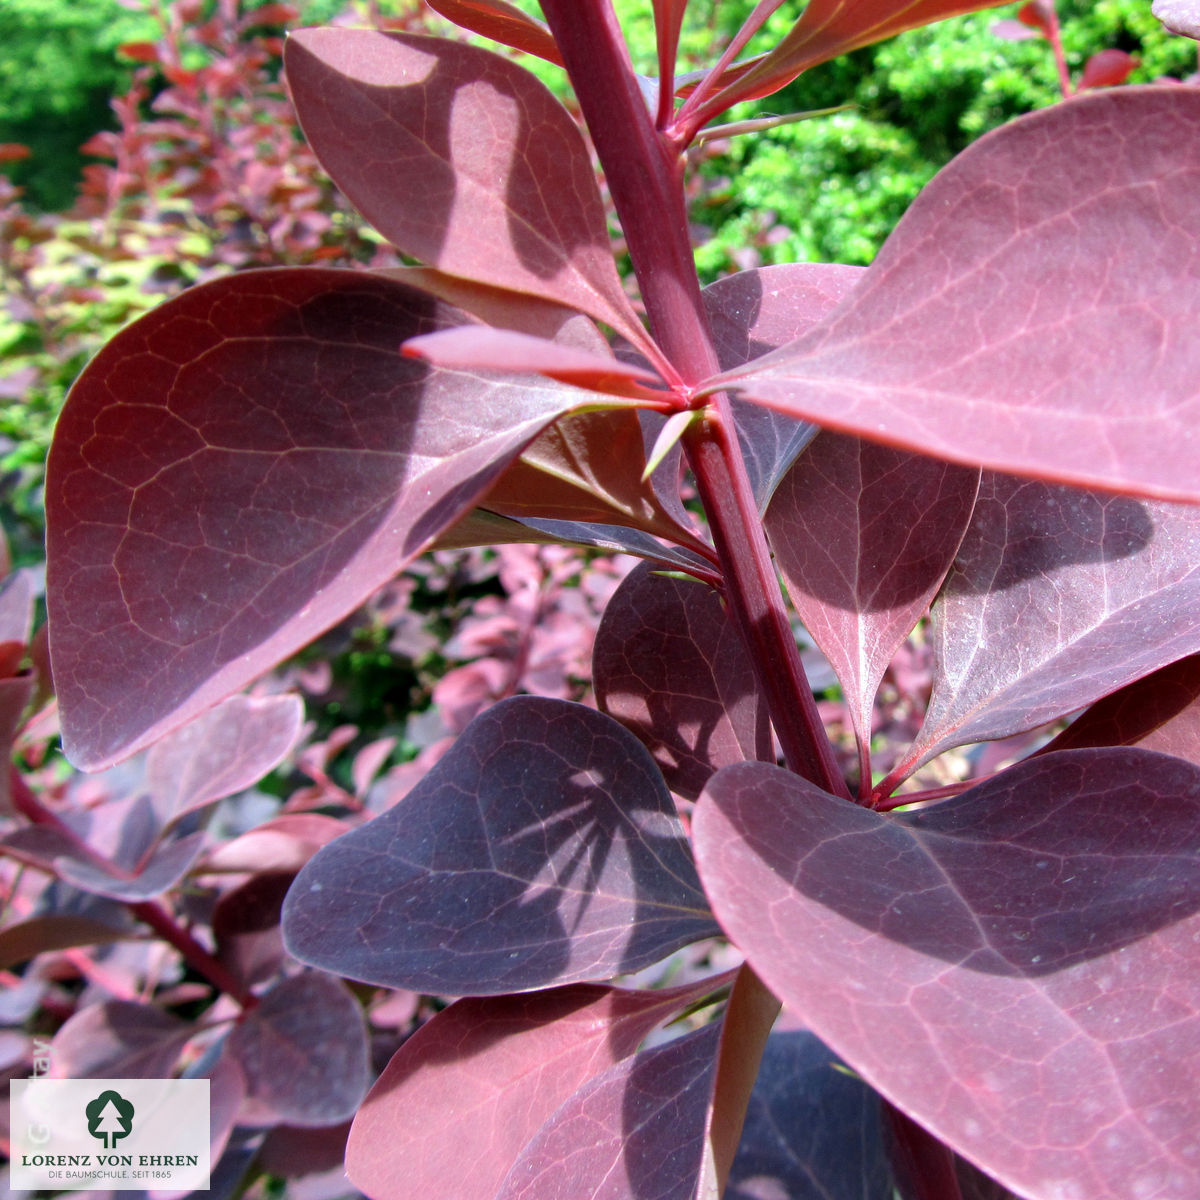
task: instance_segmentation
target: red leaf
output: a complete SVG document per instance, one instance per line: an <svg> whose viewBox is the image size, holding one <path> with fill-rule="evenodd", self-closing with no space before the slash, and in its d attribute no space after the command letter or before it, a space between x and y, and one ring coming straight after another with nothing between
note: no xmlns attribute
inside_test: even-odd
<svg viewBox="0 0 1200 1200"><path fill-rule="evenodd" d="M809 446L780 485L766 515L766 528L798 616L839 678L860 743L870 742L873 701L884 671L938 591L971 519L980 472L826 431Z"/></svg>
<svg viewBox="0 0 1200 1200"><path fill-rule="evenodd" d="M157 62L160 57L160 48L158 43L152 42L131 42L118 45L118 53L124 57L135 61L147 63Z"/></svg>
<svg viewBox="0 0 1200 1200"><path fill-rule="evenodd" d="M288 80L304 132L327 171L364 216L397 247L445 273L551 299L589 313L653 354L653 348L628 302L613 263L606 220L589 155L575 122L545 87L518 65L477 47L437 39L333 28L301 30L290 37L285 58ZM398 175L406 182L401 191L394 184Z"/></svg>
<svg viewBox="0 0 1200 1200"><path fill-rule="evenodd" d="M1200 89L1152 86L1092 93L1013 122L979 140L934 179L907 213L852 296L808 336L722 379L744 390L747 398L848 432L935 456L1076 483L1173 498L1200 499L1200 483L1189 448L1200 435L1200 340L1192 335L1200 304L1200 248L1189 231L1200 226Z"/></svg>
<svg viewBox="0 0 1200 1200"><path fill-rule="evenodd" d="M431 1196L493 1197L516 1157L563 1103L590 1080L633 1054L642 1040L661 1022L728 981L724 977L680 988L638 992L591 985L574 985L531 994L460 1000L425 1024L399 1050L365 1100L353 1124L345 1165L352 1182L375 1200L426 1200Z"/></svg>
<svg viewBox="0 0 1200 1200"><path fill-rule="evenodd" d="M1138 749L1069 751L1029 761L950 800L916 813L883 815L846 803L771 765L733 765L713 777L696 813L694 832L700 870L719 920L764 980L853 1069L921 1124L1022 1196L1179 1197L1200 1194L1200 997L1194 950L1200 931L1200 767Z"/></svg>
<svg viewBox="0 0 1200 1200"><path fill-rule="evenodd" d="M738 633L716 593L702 583L663 577L652 564L640 564L627 576L608 603L597 632L593 656L594 685L599 706L634 732L653 754L670 788L681 795L694 799L715 770L730 763L770 755L770 732L754 669Z"/></svg>
<svg viewBox="0 0 1200 1200"><path fill-rule="evenodd" d="M1120 49L1107 49L1094 54L1087 61L1079 85L1079 90L1114 86L1122 84L1139 64L1138 60Z"/></svg>
<svg viewBox="0 0 1200 1200"><path fill-rule="evenodd" d="M555 41L547 27L505 0L428 0L429 6L462 28L561 66L562 60Z"/></svg>
<svg viewBox="0 0 1200 1200"><path fill-rule="evenodd" d="M48 587L54 669L68 751L78 763L97 768L142 747L243 685L352 610L465 511L543 426L583 402L595 406L597 395L552 383L442 373L400 356L403 340L462 318L434 300L388 279L356 272L298 268L245 273L191 289L118 335L93 361L70 393L50 456L47 481Z"/></svg>
<svg viewBox="0 0 1200 1200"><path fill-rule="evenodd" d="M26 145L18 143L0 143L0 162L18 161L28 158L32 153L31 149Z"/></svg>

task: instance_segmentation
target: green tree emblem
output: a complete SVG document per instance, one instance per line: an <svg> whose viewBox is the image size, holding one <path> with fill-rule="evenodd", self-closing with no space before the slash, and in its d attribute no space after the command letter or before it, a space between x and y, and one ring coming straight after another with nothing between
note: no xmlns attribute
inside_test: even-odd
<svg viewBox="0 0 1200 1200"><path fill-rule="evenodd" d="M112 1150L117 1140L126 1137L132 1130L135 1106L114 1090L108 1089L85 1106L89 1134L103 1141L105 1149Z"/></svg>

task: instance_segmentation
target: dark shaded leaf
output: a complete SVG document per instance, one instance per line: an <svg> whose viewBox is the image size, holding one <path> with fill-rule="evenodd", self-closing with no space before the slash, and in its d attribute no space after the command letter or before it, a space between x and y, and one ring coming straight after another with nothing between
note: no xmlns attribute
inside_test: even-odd
<svg viewBox="0 0 1200 1200"><path fill-rule="evenodd" d="M133 902L147 900L160 895L180 882L196 862L203 850L207 834L199 832L165 843L157 848L133 872L125 873L116 868L108 868L79 853L63 854L54 859L54 869L63 880L92 893L109 898Z"/></svg>
<svg viewBox="0 0 1200 1200"><path fill-rule="evenodd" d="M186 813L250 787L281 762L298 738L304 714L300 697L283 695L257 698L236 695L157 742L147 753L145 783L161 822L165 825Z"/></svg>
<svg viewBox="0 0 1200 1200"><path fill-rule="evenodd" d="M670 794L650 756L632 734L604 714L565 701L515 696L477 716L449 751L405 798L387 812L322 849L298 876L283 910L288 949L300 960L359 980L437 994L490 995L635 971L714 931Z"/></svg>
<svg viewBox="0 0 1200 1200"><path fill-rule="evenodd" d="M673 989L634 991L579 984L536 993L460 1000L434 1017L405 1042L372 1089L356 1117L347 1150L347 1171L354 1184L376 1200L424 1200L431 1195L493 1197L515 1159L557 1109L587 1082L630 1055L656 1026L728 981L727 976Z"/></svg>
<svg viewBox="0 0 1200 1200"><path fill-rule="evenodd" d="M191 1025L152 1006L124 1000L109 1000L82 1008L59 1029L52 1042L51 1076L57 1078L171 1078L183 1047L195 1031Z"/></svg>
<svg viewBox="0 0 1200 1200"><path fill-rule="evenodd" d="M285 60L288 81L304 133L327 171L364 216L398 248L445 273L554 300L591 314L646 350L652 346L624 294L612 257L604 211L588 152L574 121L547 89L524 69L489 51L457 42L364 30L326 28L300 30L288 37ZM406 180L403 190L394 185L398 175Z"/></svg>
<svg viewBox="0 0 1200 1200"><path fill-rule="evenodd" d="M32 917L0 929L0 970L9 969L42 953L77 947L102 944L124 939L132 936L127 928L90 917L65 914L48 914Z"/></svg>
<svg viewBox="0 0 1200 1200"><path fill-rule="evenodd" d="M985 474L971 522L952 571L932 610L931 638L935 653L933 688L923 727L900 772L952 746L1004 737L1051 721L1157 668L1200 649L1200 508L1094 494L1039 482Z"/></svg>
<svg viewBox="0 0 1200 1200"><path fill-rule="evenodd" d="M979 471L826 431L807 448L778 487L765 519L766 529L797 614L839 678L860 743L869 741L875 694L887 666L927 608L950 567L970 519L979 481Z"/></svg>
<svg viewBox="0 0 1200 1200"><path fill-rule="evenodd" d="M597 631L593 654L593 680L599 707L633 731L654 756L670 788L681 795L694 800L715 769L734 762L771 756L771 737L765 705L750 657L716 592L702 583L662 576L651 563L636 566L609 600Z"/></svg>
<svg viewBox="0 0 1200 1200"><path fill-rule="evenodd" d="M211 923L218 957L241 980L248 985L259 984L270 978L286 962L280 926L283 901L294 877L293 871L262 871L220 897L214 909Z"/></svg>
<svg viewBox="0 0 1200 1200"><path fill-rule="evenodd" d="M808 336L718 381L742 389L746 398L854 434L946 459L1081 484L1178 499L1200 499L1200 484L1189 448L1200 435L1200 342L1192 333L1200 299L1200 249L1189 231L1200 225L1200 142L1190 135L1200 121L1200 89L1158 86L1091 93L1012 122L976 141L929 184L905 215L850 299Z"/></svg>
<svg viewBox="0 0 1200 1200"><path fill-rule="evenodd" d="M202 711L344 616L468 508L516 454L550 421L595 395L549 382L438 372L400 356L403 340L462 318L430 298L383 277L356 272L293 268L240 274L191 289L118 335L93 361L68 398L50 456L47 481L48 585L54 668L68 754L93 769L138 749Z"/></svg>
<svg viewBox="0 0 1200 1200"><path fill-rule="evenodd" d="M711 1095L720 1023L714 1023L662 1046L620 1062L569 1098L514 1164L495 1200L553 1200L565 1196L587 1196L600 1200L694 1200L705 1172L705 1125Z"/></svg>
<svg viewBox="0 0 1200 1200"><path fill-rule="evenodd" d="M365 1020L358 1003L339 980L317 973L309 972L279 981L241 1020L227 1038L226 1051L238 1063L246 1080L246 1100L239 1116L246 1123L326 1126L348 1119L358 1107L370 1083L369 1050Z"/></svg>
<svg viewBox="0 0 1200 1200"><path fill-rule="evenodd" d="M803 1029L776 1031L768 1040L755 1087L748 1107L742 1140L725 1195L731 1200L892 1200L891 1174L881 1138L879 1097L860 1080L839 1068L837 1057L817 1037Z"/></svg>
<svg viewBox="0 0 1200 1200"><path fill-rule="evenodd" d="M1132 745L1174 755L1200 764L1200 655L1193 655L1166 666L1095 703L1045 747L1045 751L1103 746Z"/></svg>
<svg viewBox="0 0 1200 1200"><path fill-rule="evenodd" d="M1161 1197L1198 1194L1200 1179L1200 984L1193 953L1200 930L1200 767L1140 749L1070 751L1027 761L951 800L913 813L881 815L829 796L803 780L766 764L735 764L711 779L694 821L695 843L703 880L722 924L769 986L860 1074L929 1130L1022 1196Z"/></svg>
<svg viewBox="0 0 1200 1200"><path fill-rule="evenodd" d="M726 371L742 365L798 338L825 317L852 290L866 268L845 265L799 263L765 267L728 276L705 288L703 297L720 366ZM816 426L764 407L734 400L734 410L743 454L759 509L764 511L780 479L818 430Z"/></svg>

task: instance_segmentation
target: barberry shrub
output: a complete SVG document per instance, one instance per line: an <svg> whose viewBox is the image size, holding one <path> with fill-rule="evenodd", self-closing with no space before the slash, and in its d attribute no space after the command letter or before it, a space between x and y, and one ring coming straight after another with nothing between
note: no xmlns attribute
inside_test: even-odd
<svg viewBox="0 0 1200 1200"><path fill-rule="evenodd" d="M813 0L779 43L739 59L777 3L763 3L708 72L676 79L674 61L686 0L655 0L659 77L635 77L610 0L542 0L546 25L501 0L438 0L434 7L470 29L565 67L632 254L647 328L619 280L588 149L573 118L511 59L459 42L346 27L300 31L287 44L287 79L310 145L341 190L412 266L370 271L303 267L245 272L195 286L115 337L74 386L56 433L47 475L49 639L67 754L94 770L152 745L308 643L431 545L551 540L621 550L645 559L612 596L592 656L599 710L550 697L512 696L480 713L400 803L315 848L281 904L287 948L313 971L230 988L241 1008L221 1061L248 1063L252 1118L302 1092L301 1125L343 1120L366 1085L350 993L340 981L457 998L404 1042L358 1109L346 1152L350 1179L374 1198L798 1195L1178 1199L1200 1192L1200 750L1200 522L1194 448L1200 435L1199 89L1177 85L1090 91L986 135L932 180L869 268L806 263L748 271L701 290L692 261L682 184L686 148L733 104L771 94L814 63L981 3ZM873 707L883 674L927 613L933 689L913 743L880 771L872 756ZM802 621L836 673L858 745L849 771L832 750L797 647L792 618ZM1009 767L923 789L918 772L949 752L1053 725L1077 718ZM715 936L737 947L740 966L668 988L616 982ZM275 1037L312 1046L275 1084L261 1065ZM652 1030L686 1013L689 1031L639 1050ZM698 524L680 500L685 465L704 509Z"/></svg>

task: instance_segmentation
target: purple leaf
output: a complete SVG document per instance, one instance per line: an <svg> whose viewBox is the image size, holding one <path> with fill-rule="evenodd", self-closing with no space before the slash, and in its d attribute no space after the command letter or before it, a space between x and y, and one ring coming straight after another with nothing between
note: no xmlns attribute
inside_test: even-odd
<svg viewBox="0 0 1200 1200"><path fill-rule="evenodd" d="M704 289L703 297L720 366L729 371L796 339L824 318L852 289L866 269L845 265L799 263L766 267L725 277ZM735 400L734 407L740 441L754 493L762 511L789 466L817 432L817 426L763 407Z"/></svg>
<svg viewBox="0 0 1200 1200"><path fill-rule="evenodd" d="M935 667L932 693L923 728L897 775L951 746L1004 737L1054 720L1200 647L1200 508L1089 493L1054 485L985 474L972 520L954 567L931 612Z"/></svg>
<svg viewBox="0 0 1200 1200"><path fill-rule="evenodd" d="M874 697L887 666L927 608L950 567L970 519L979 480L979 471L826 431L807 448L776 491L764 523L796 612L839 678L860 743L869 742Z"/></svg>
<svg viewBox="0 0 1200 1200"><path fill-rule="evenodd" d="M132 872L124 872L101 865L80 854L60 855L54 859L54 868L60 878L82 889L104 897L132 902L147 900L162 894L180 882L196 862L203 850L207 835L201 831L161 844Z"/></svg>
<svg viewBox="0 0 1200 1200"><path fill-rule="evenodd" d="M542 84L520 66L488 51L456 42L363 30L325 28L295 31L288 39L285 56L288 82L304 133L327 171L364 216L398 248L443 272L561 302L602 320L643 349L652 348L624 293L613 262L604 210L588 152L575 122Z"/></svg>
<svg viewBox="0 0 1200 1200"><path fill-rule="evenodd" d="M347 1149L346 1169L354 1184L376 1200L422 1200L433 1195L493 1197L514 1160L559 1107L590 1080L634 1053L644 1037L663 1021L728 981L723 977L680 988L638 992L590 985L572 985L538 993L460 1000L430 1020L404 1043L371 1091L356 1117Z"/></svg>
<svg viewBox="0 0 1200 1200"><path fill-rule="evenodd" d="M73 389L59 423L47 477L48 583L52 652L67 749L75 762L97 769L144 746L241 686L348 613L472 504L511 459L550 421L596 395L545 382L439 372L400 356L403 340L456 320L453 310L393 281L365 273L293 268L245 273L191 289L122 332L97 356Z"/></svg>
<svg viewBox="0 0 1200 1200"><path fill-rule="evenodd" d="M1200 40L1200 0L1154 0L1152 11L1167 29L1174 33Z"/></svg>
<svg viewBox="0 0 1200 1200"><path fill-rule="evenodd" d="M340 981L318 973L308 972L278 982L240 1022L227 1038L225 1054L233 1056L246 1078L246 1099L239 1118L251 1124L331 1125L348 1119L358 1107L370 1083L368 1039L364 1017L358 1003Z"/></svg>
<svg viewBox="0 0 1200 1200"><path fill-rule="evenodd" d="M770 988L863 1077L921 1124L1018 1193L1027 1196L1170 1197L1200 1194L1200 990L1193 951L1200 934L1200 769L1178 759L1137 749L1071 751L1027 761L953 799L913 813L882 815L837 799L766 763L734 765L713 776L694 820L700 870L719 920Z"/></svg>
<svg viewBox="0 0 1200 1200"><path fill-rule="evenodd" d="M717 381L741 388L746 398L834 428L942 458L1063 481L1180 499L1200 498L1192 454L1179 452L1200 437L1200 341L1191 335L1200 301L1200 249L1190 231L1200 226L1200 143L1192 134L1200 120L1200 90L1165 86L1092 93L1017 120L979 139L935 178L905 215L852 296L815 330L795 343Z"/></svg>
<svg viewBox="0 0 1200 1200"><path fill-rule="evenodd" d="M747 650L716 592L700 582L664 577L650 564L639 564L622 582L607 605L598 630L593 653L594 686L599 707L633 731L654 756L669 786L682 796L694 799L715 770L729 763L772 756L767 712Z"/></svg>
<svg viewBox="0 0 1200 1200"><path fill-rule="evenodd" d="M437 994L490 995L635 971L714 931L670 794L648 753L630 733L604 714L564 701L517 696L487 710L470 724L451 749L404 799L381 816L323 848L300 873L284 907L284 933L290 951L301 960L354 979Z"/></svg>
<svg viewBox="0 0 1200 1200"><path fill-rule="evenodd" d="M260 984L273 976L286 960L280 927L282 904L295 873L288 871L261 871L220 897L213 911L211 925L219 959L239 979L249 985Z"/></svg>
<svg viewBox="0 0 1200 1200"><path fill-rule="evenodd" d="M281 762L298 738L303 720L303 704L297 696L258 697L234 696L156 743L147 753L145 787L150 791L158 818L165 825L186 813L250 787Z"/></svg>
<svg viewBox="0 0 1200 1200"><path fill-rule="evenodd" d="M56 1078L171 1078L183 1047L195 1032L191 1025L150 1005L121 1000L110 1000L82 1008L61 1027L53 1039L51 1059L51 1075Z"/></svg>
<svg viewBox="0 0 1200 1200"><path fill-rule="evenodd" d="M495 1200L555 1200L559 1197L589 1196L596 1200L695 1200L704 1170L706 1121L710 1103L721 1023L717 1022L617 1064L566 1101L514 1164Z"/></svg>
<svg viewBox="0 0 1200 1200"><path fill-rule="evenodd" d="M891 1174L881 1138L879 1099L863 1082L840 1069L836 1056L810 1032L796 1029L773 1033L767 1042L756 1084L747 1110L742 1139L725 1194L726 1200L817 1200L892 1200Z"/></svg>
<svg viewBox="0 0 1200 1200"><path fill-rule="evenodd" d="M1111 694L1090 707L1045 747L1045 751L1101 746L1135 745L1200 763L1200 655L1192 655L1167 666Z"/></svg>

